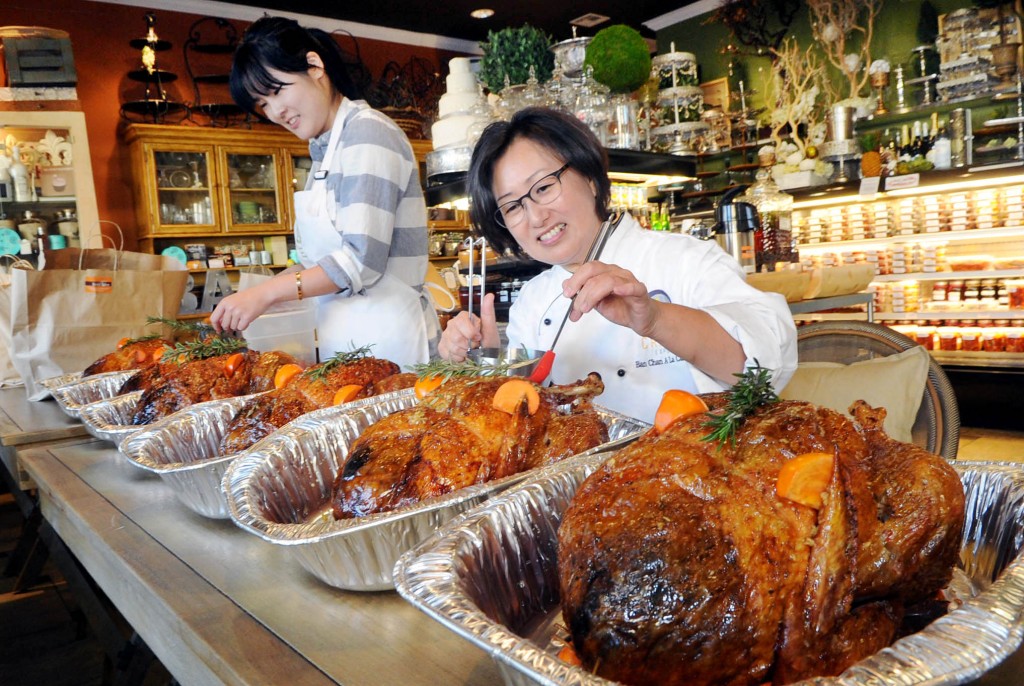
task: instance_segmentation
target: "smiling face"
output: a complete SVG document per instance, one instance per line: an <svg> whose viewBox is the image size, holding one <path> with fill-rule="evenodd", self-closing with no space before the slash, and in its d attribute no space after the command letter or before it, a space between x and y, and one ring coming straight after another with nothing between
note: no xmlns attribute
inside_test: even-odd
<svg viewBox="0 0 1024 686"><path fill-rule="evenodd" d="M561 193L552 203L540 206L529 198L523 201L525 212L522 221L508 229L517 242L530 257L544 263L556 265L569 265L583 262L601 223L595 208L595 190L593 184L571 167L561 175ZM520 138L511 143L505 153L494 165L492 190L498 205L515 200L528 193L537 181L559 170L565 163L546 148L526 138Z"/></svg>
<svg viewBox="0 0 1024 686"><path fill-rule="evenodd" d="M256 104L270 121L285 128L302 140L308 140L330 130L342 96L334 90L317 53L308 53L310 68L304 73L290 73L267 67L267 72L277 81L285 85L264 95L254 95Z"/></svg>

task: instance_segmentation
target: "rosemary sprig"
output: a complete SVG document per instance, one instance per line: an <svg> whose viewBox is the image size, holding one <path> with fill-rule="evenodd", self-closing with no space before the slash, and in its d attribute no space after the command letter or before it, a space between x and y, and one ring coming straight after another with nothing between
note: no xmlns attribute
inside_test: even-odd
<svg viewBox="0 0 1024 686"><path fill-rule="evenodd" d="M318 380L322 381L332 370L341 365L349 364L368 357L371 355L372 343L349 351L339 351L335 355L319 365L312 366L304 371L303 375L312 380Z"/></svg>
<svg viewBox="0 0 1024 686"><path fill-rule="evenodd" d="M161 317L149 316L147 319L147 324L159 324L167 326L176 332L193 334L194 338L200 340L217 335L217 333L210 324L202 321L183 321Z"/></svg>
<svg viewBox="0 0 1024 686"><path fill-rule="evenodd" d="M161 358L162 362L174 362L181 363L205 359L235 352L246 347L245 339L220 336L212 336L203 339L184 342L179 342L164 352Z"/></svg>
<svg viewBox="0 0 1024 686"><path fill-rule="evenodd" d="M520 365L514 362L499 362L495 364L484 364L468 358L461 362L453 362L441 359L434 360L424 363L413 365L411 369L419 378L434 377L440 377L446 381L453 377L460 376L506 375L513 368Z"/></svg>
<svg viewBox="0 0 1024 686"><path fill-rule="evenodd" d="M734 446L737 432L748 416L761 406L780 401L771 384L771 370L761 367L755 358L755 366L735 375L739 380L734 384L728 403L722 412L712 413L709 419L702 425L711 432L703 437L702 441L717 441L720 447L726 443Z"/></svg>

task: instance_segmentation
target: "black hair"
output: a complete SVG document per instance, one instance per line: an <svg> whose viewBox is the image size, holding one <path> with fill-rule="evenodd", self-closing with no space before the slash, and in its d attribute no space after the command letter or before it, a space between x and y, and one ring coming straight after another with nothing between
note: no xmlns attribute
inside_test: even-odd
<svg viewBox="0 0 1024 686"><path fill-rule="evenodd" d="M325 71L334 87L342 94L351 99L358 98L341 50L330 34L319 29L302 27L296 21L282 17L264 16L249 26L234 53L229 85L232 98L242 109L260 117L256 103L257 96L265 96L287 84L269 74L269 68L288 73L304 73L310 68L306 57L310 51L316 53L323 62Z"/></svg>
<svg viewBox="0 0 1024 686"><path fill-rule="evenodd" d="M483 132L473 150L468 177L468 189L471 201L470 220L496 251L522 255L524 251L507 229L498 224L495 218L497 204L492 188L495 165L515 140L522 138L530 140L549 150L564 163L593 183L596 187L595 210L601 221L608 217L611 191L607 153L591 130L577 118L550 108L530 107L516 112L509 121L492 122Z"/></svg>

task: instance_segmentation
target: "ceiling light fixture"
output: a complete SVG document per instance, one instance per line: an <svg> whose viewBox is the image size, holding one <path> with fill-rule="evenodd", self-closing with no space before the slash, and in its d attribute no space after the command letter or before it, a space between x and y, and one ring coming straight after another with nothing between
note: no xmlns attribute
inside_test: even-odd
<svg viewBox="0 0 1024 686"><path fill-rule="evenodd" d="M591 28L608 21L611 17L591 12L571 20L569 24L576 26L587 28Z"/></svg>
<svg viewBox="0 0 1024 686"><path fill-rule="evenodd" d="M491 17L495 14L494 10L489 8L482 8L471 11L470 16L476 19L487 19Z"/></svg>

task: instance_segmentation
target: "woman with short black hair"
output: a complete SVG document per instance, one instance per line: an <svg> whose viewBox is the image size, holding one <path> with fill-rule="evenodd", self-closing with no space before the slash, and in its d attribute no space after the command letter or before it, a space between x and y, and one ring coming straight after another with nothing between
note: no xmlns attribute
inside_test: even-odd
<svg viewBox="0 0 1024 686"><path fill-rule="evenodd" d="M509 311L508 346L547 351L568 309L572 311L558 341L550 379L564 384L598 371L606 385L601 404L638 418L651 420L664 391L675 387L697 393L725 390L736 381L735 376L754 364L773 370L773 382L780 390L796 368L796 330L784 297L749 287L738 263L713 241L702 241L690 236L644 230L631 216L612 217L609 211L610 188L606 153L589 129L573 117L547 108L526 108L507 121L490 124L475 145L470 167L471 220L495 249L526 255L552 267L527 282ZM470 347L500 345L492 294L486 295L479 316L462 313L450 321L439 344L442 358L463 360ZM606 220L612 231L596 260L585 263L588 253Z"/></svg>

